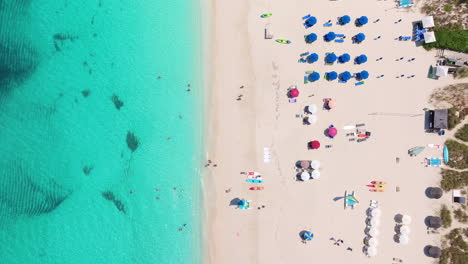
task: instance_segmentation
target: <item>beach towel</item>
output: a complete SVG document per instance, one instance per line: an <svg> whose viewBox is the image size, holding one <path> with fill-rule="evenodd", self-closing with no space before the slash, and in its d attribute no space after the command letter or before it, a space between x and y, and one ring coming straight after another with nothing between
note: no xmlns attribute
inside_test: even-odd
<svg viewBox="0 0 468 264"><path fill-rule="evenodd" d="M290 99L289 98L289 103L295 103L298 101L294 98Z"/></svg>

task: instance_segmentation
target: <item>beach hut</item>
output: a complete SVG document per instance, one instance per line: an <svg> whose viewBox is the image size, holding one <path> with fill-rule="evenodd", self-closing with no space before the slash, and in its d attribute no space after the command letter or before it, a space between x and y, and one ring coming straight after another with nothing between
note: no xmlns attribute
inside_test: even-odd
<svg viewBox="0 0 468 264"><path fill-rule="evenodd" d="M309 63L313 63L316 62L319 58L318 54L314 53L310 54L307 58L307 62Z"/></svg>
<svg viewBox="0 0 468 264"><path fill-rule="evenodd" d="M345 63L349 61L350 59L350 55L347 53L342 54L340 57L339 55L338 61L341 63Z"/></svg>
<svg viewBox="0 0 468 264"><path fill-rule="evenodd" d="M336 34L334 32L330 32L328 33L324 36L324 40L328 42L334 40L336 38Z"/></svg>
<svg viewBox="0 0 468 264"><path fill-rule="evenodd" d="M326 73L326 78L329 82L330 81L337 79L338 75L337 72L334 71Z"/></svg>
<svg viewBox="0 0 468 264"><path fill-rule="evenodd" d="M431 28L435 26L433 16L425 16L427 17L423 17L421 21L422 23L423 28Z"/></svg>
<svg viewBox="0 0 468 264"><path fill-rule="evenodd" d="M441 227L442 225L442 221L440 217L434 216L430 216L428 221L428 225L429 227L437 229Z"/></svg>
<svg viewBox="0 0 468 264"><path fill-rule="evenodd" d="M430 198L435 199L439 199L441 198L443 194L443 190L441 188L437 187L430 187L428 191L428 194Z"/></svg>
<svg viewBox="0 0 468 264"><path fill-rule="evenodd" d="M358 23L355 23L359 26L360 26L364 25L368 23L368 19L367 16L362 16L358 18L356 22Z"/></svg>
<svg viewBox="0 0 468 264"><path fill-rule="evenodd" d="M314 104L310 104L312 105L308 105L307 108L307 112L311 114L315 114L317 111L317 106Z"/></svg>
<svg viewBox="0 0 468 264"><path fill-rule="evenodd" d="M403 225L407 225L411 224L412 220L411 216L407 215L403 215L401 221Z"/></svg>
<svg viewBox="0 0 468 264"><path fill-rule="evenodd" d="M317 170L313 170L311 175L312 179L319 179L321 175L319 171Z"/></svg>
<svg viewBox="0 0 468 264"><path fill-rule="evenodd" d="M434 32L432 31L430 32L424 32L423 34L423 38L425 43L431 43L436 42L436 37Z"/></svg>
<svg viewBox="0 0 468 264"><path fill-rule="evenodd" d="M368 247L366 250L366 252L367 256L372 257L376 256L377 254L377 248L375 247Z"/></svg>
<svg viewBox="0 0 468 264"><path fill-rule="evenodd" d="M330 138L334 138L337 134L337 129L332 125L327 129L327 133Z"/></svg>
<svg viewBox="0 0 468 264"><path fill-rule="evenodd" d="M428 255L433 258L439 258L441 255L441 249L438 247L434 246L430 246L428 251Z"/></svg>
<svg viewBox="0 0 468 264"><path fill-rule="evenodd" d="M369 77L369 73L366 71L364 70L356 74L356 79L360 80L365 79L367 79Z"/></svg>
<svg viewBox="0 0 468 264"><path fill-rule="evenodd" d="M320 79L320 74L318 72L314 72L310 74L308 78L308 79L310 82L314 82Z"/></svg>
<svg viewBox="0 0 468 264"><path fill-rule="evenodd" d="M299 95L299 90L296 88L292 88L294 89L289 90L289 97L294 98L298 97Z"/></svg>
<svg viewBox="0 0 468 264"><path fill-rule="evenodd" d="M320 165L320 161L316 160L312 160L311 165L311 167L315 170L319 169L321 164Z"/></svg>
<svg viewBox="0 0 468 264"><path fill-rule="evenodd" d="M346 15L345 15L339 18L339 24L342 25L348 24L351 20L350 16Z"/></svg>
<svg viewBox="0 0 468 264"><path fill-rule="evenodd" d="M356 57L355 62L357 64L361 64L367 62L368 59L366 55L362 54L363 55L358 55L360 56Z"/></svg>
<svg viewBox="0 0 468 264"><path fill-rule="evenodd" d="M320 148L320 142L316 140L309 142L309 147L312 149L316 149Z"/></svg>
<svg viewBox="0 0 468 264"><path fill-rule="evenodd" d="M317 35L314 33L310 33L312 34L306 35L305 40L306 38L306 43L312 43L316 41L317 39Z"/></svg>
<svg viewBox="0 0 468 264"><path fill-rule="evenodd" d="M407 235L399 235L398 238L398 242L401 244L405 245L409 243L409 236Z"/></svg>
<svg viewBox="0 0 468 264"><path fill-rule="evenodd" d="M359 43L365 40L366 38L365 34L361 33L357 33L359 34L355 35L355 37L354 37L356 41L357 42Z"/></svg>
<svg viewBox="0 0 468 264"><path fill-rule="evenodd" d="M329 53L327 54L325 59L326 63L333 63L337 60L337 56L333 53Z"/></svg>
<svg viewBox="0 0 468 264"><path fill-rule="evenodd" d="M306 181L310 180L310 174L307 172L305 171L301 173L300 177L302 181Z"/></svg>
<svg viewBox="0 0 468 264"><path fill-rule="evenodd" d="M313 236L314 238L314 234L309 231L307 231L303 233L302 236L303 240L309 241L312 240Z"/></svg>
<svg viewBox="0 0 468 264"><path fill-rule="evenodd" d="M316 17L312 16L310 17L305 21L305 25L308 27L310 27L314 26L317 22L317 21Z"/></svg>
<svg viewBox="0 0 468 264"><path fill-rule="evenodd" d="M405 225L401 225L403 226L400 226L399 230L400 234L404 234L408 235L410 232L410 230L409 226Z"/></svg>
<svg viewBox="0 0 468 264"><path fill-rule="evenodd" d="M351 73L347 71L343 72L342 72L339 77L340 79L341 80L346 82L347 81L351 78Z"/></svg>

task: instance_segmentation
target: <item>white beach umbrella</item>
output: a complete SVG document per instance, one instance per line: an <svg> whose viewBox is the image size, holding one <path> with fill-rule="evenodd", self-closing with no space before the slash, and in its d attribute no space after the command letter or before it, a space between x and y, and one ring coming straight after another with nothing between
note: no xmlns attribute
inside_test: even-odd
<svg viewBox="0 0 468 264"><path fill-rule="evenodd" d="M412 220L410 216L408 215L403 215L402 220L402 224L407 225L409 225L410 224Z"/></svg>
<svg viewBox="0 0 468 264"><path fill-rule="evenodd" d="M378 218L372 217L374 218L371 218L368 222L369 225L372 226L378 226L380 222L379 222Z"/></svg>
<svg viewBox="0 0 468 264"><path fill-rule="evenodd" d="M400 235L399 238L399 242L400 244L404 244L404 245L409 243L409 236L407 235Z"/></svg>
<svg viewBox="0 0 468 264"><path fill-rule="evenodd" d="M369 246L370 247L376 247L378 244L378 240L375 238L371 238L369 239L368 239L367 243Z"/></svg>
<svg viewBox="0 0 468 264"><path fill-rule="evenodd" d="M404 225L402 226L401 226L399 230L400 232L400 234L408 235L410 233L410 229L409 226Z"/></svg>
<svg viewBox="0 0 468 264"><path fill-rule="evenodd" d="M313 124L317 123L317 119L318 119L316 115L311 115L309 116L308 117L308 122L313 125Z"/></svg>
<svg viewBox="0 0 468 264"><path fill-rule="evenodd" d="M380 217L382 212L381 211L379 208L373 208L371 211L370 215L373 217Z"/></svg>
<svg viewBox="0 0 468 264"><path fill-rule="evenodd" d="M320 177L320 172L318 170L314 170L312 173L312 178L315 179L319 179Z"/></svg>
<svg viewBox="0 0 468 264"><path fill-rule="evenodd" d="M317 169L319 169L321 164L320 161L316 160L312 160L311 165L312 168L316 170Z"/></svg>
<svg viewBox="0 0 468 264"><path fill-rule="evenodd" d="M374 226L370 228L367 233L368 235L374 237L378 236L379 232L377 228L377 227Z"/></svg>
<svg viewBox="0 0 468 264"><path fill-rule="evenodd" d="M307 110L308 110L309 113L314 114L317 112L317 106L314 104L310 104L312 105L309 105Z"/></svg>
<svg viewBox="0 0 468 264"><path fill-rule="evenodd" d="M304 172L301 173L301 178L303 181L307 181L310 180L310 175L309 173L304 171Z"/></svg>
<svg viewBox="0 0 468 264"><path fill-rule="evenodd" d="M377 248L375 247L368 247L366 251L368 256L371 257L376 256L377 254Z"/></svg>

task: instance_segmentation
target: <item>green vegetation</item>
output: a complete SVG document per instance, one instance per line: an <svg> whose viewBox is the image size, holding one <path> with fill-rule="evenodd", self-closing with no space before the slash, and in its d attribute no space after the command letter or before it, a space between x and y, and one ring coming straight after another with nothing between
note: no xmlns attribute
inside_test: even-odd
<svg viewBox="0 0 468 264"><path fill-rule="evenodd" d="M448 49L452 50L464 52L468 52L468 30L456 29L456 30L448 27L446 28L436 28L435 30L436 42L425 44L422 46L427 50L434 48Z"/></svg>
<svg viewBox="0 0 468 264"><path fill-rule="evenodd" d="M468 221L468 216L466 212L466 209L462 208L461 208L454 210L454 217L458 222L463 223L467 223Z"/></svg>
<svg viewBox="0 0 468 264"><path fill-rule="evenodd" d="M443 205L440 211L440 219L441 217L443 227L446 228L450 227L452 223L452 219L450 210L448 209L446 205Z"/></svg>
<svg viewBox="0 0 468 264"><path fill-rule="evenodd" d="M447 241L449 246L448 248L442 249L442 253L439 262L441 264L461 264L468 263L468 244L464 238L468 233L468 228L463 229L459 228L454 229L448 234L444 237L449 241Z"/></svg>
<svg viewBox="0 0 468 264"><path fill-rule="evenodd" d="M461 67L457 68L457 69L454 74L454 78L459 79L465 78L468 77L468 67L466 66Z"/></svg>
<svg viewBox="0 0 468 264"><path fill-rule="evenodd" d="M455 136L456 138L466 142L468 142L468 124L466 124L456 132Z"/></svg>
<svg viewBox="0 0 468 264"><path fill-rule="evenodd" d="M441 171L442 179L440 184L442 189L445 191L449 191L455 189L459 189L468 186L468 171L460 172L454 170L446 169L442 169Z"/></svg>
<svg viewBox="0 0 468 264"><path fill-rule="evenodd" d="M464 144L462 144L454 140L447 140L445 143L449 151L450 161L446 164L449 166L456 169L464 169L468 168L468 146Z"/></svg>
<svg viewBox="0 0 468 264"><path fill-rule="evenodd" d="M461 121L462 121L459 115L459 112L457 108L453 107L448 109L448 129L450 130L457 126Z"/></svg>
<svg viewBox="0 0 468 264"><path fill-rule="evenodd" d="M446 4L444 7L444 11L449 12L451 12L453 10L453 6L449 4Z"/></svg>

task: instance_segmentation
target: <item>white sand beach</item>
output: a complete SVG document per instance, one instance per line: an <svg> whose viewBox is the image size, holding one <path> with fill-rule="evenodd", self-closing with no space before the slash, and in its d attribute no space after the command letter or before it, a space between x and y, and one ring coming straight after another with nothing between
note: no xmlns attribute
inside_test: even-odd
<svg viewBox="0 0 468 264"><path fill-rule="evenodd" d="M440 238L435 234L427 234L424 219L439 210L440 201L426 198L425 188L438 185L440 168L426 168L422 163L425 157L439 157L442 150L428 148L417 157L409 157L406 151L412 147L443 143L446 138L424 132L424 108L430 108L428 97L433 89L457 82L450 77L437 80L427 79L428 67L436 62L435 51L428 52L411 41L395 41L398 36L411 35L413 22L422 18L416 7L408 10L395 8L395 2L371 0L307 1L258 0L254 1L213 1L212 58L208 105L209 123L207 159L212 161L203 178L207 218L204 225L207 233L206 263L297 263L305 261L320 263L391 263L394 257L403 259L405 263L432 263L433 259L425 256L423 250L426 245L438 245ZM363 253L366 212L370 200L378 200L382 212L377 256L370 258ZM304 71L315 70L322 75L329 71L356 73L366 69L371 75L364 85L355 86L354 78L345 84L321 79L315 83L303 84ZM321 178L304 182L296 181L296 160L320 160ZM396 214L406 214L412 217L410 240L406 246L394 242ZM373 134L366 142L349 141L343 126L365 122L365 128ZM257 184L247 183L242 171L262 172L265 190L261 191L248 190ZM304 125L296 115L304 114L304 108L310 104L316 104L318 121L313 125ZM327 51L340 55L346 52L351 55L351 61L344 64L325 65L323 60ZM343 209L343 200L333 201L335 197L343 196L345 191L355 191L359 204L353 209ZM234 198L244 198L252 201L252 210L241 210L229 205ZM322 36L330 31L347 35L344 43L324 42ZM298 63L299 53L316 52L320 58L314 64ZM374 180L388 182L384 193L371 193L366 185ZM297 85L300 93L296 103L289 103L286 95L289 85ZM302 17L307 14L315 16L319 21L312 28L304 29ZM311 230L315 236L307 245L302 243L298 233L304 230ZM323 98L334 98L337 107L329 111L322 109ZM327 138L323 132L332 123L339 131L334 139ZM368 38L360 44L351 44L351 36L363 32ZM343 26L336 25L337 17L349 14L352 23ZM354 19L364 15L369 17L369 23L361 27L354 26ZM362 54L368 55L368 63L353 65L353 58ZM318 35L318 40L311 44L305 44L304 35L314 32ZM320 140L322 147L316 150L308 150L307 141ZM269 22L274 38L270 40L264 39L264 27ZM270 148L270 163L264 163L264 147ZM289 45L278 44L274 39L288 39L293 42ZM344 240L341 246L334 245L331 237ZM270 18L259 18L262 13L273 13ZM331 27L321 25L329 20L335 24ZM405 73L404 79L395 77Z"/></svg>

